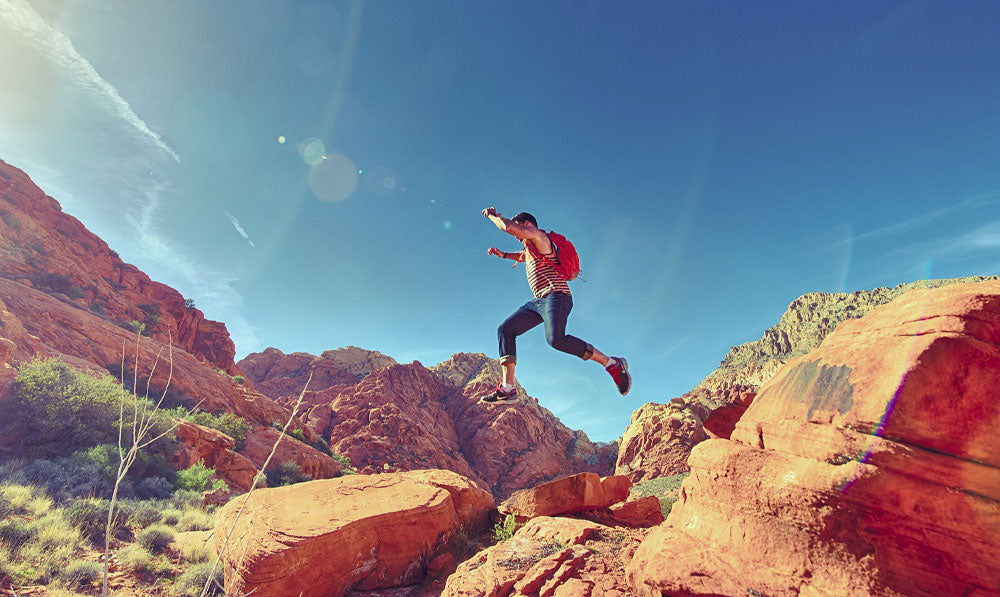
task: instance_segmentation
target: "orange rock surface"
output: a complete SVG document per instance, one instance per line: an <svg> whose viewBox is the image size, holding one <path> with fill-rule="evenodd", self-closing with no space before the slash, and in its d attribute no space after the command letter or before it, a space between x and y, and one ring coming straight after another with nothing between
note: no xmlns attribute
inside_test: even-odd
<svg viewBox="0 0 1000 597"><path fill-rule="evenodd" d="M629 493L630 483L626 477L607 477L603 479L594 473L580 473L516 492L499 506L500 512L514 515L520 519L567 514L605 508L627 499Z"/></svg>
<svg viewBox="0 0 1000 597"><path fill-rule="evenodd" d="M248 498L236 498L220 510L212 547L223 553L227 594L251 594L262 597L292 595L337 597L353 589L370 590L412 584L424 578L427 566L459 528L480 525L493 507L492 496L451 471L426 471L372 475L352 475L335 479L313 481L280 488L255 490ZM229 531L233 531L227 549L223 548Z"/></svg>
<svg viewBox="0 0 1000 597"><path fill-rule="evenodd" d="M178 469L186 469L202 460L207 467L215 468L216 476L226 481L228 485L246 491L252 487L254 478L258 471L257 467L246 457L234 451L235 440L227 435L217 430L204 427L188 421L179 421L176 429L176 433L182 448L175 457Z"/></svg>
<svg viewBox="0 0 1000 597"><path fill-rule="evenodd" d="M259 468L263 466L276 443L277 447L266 470L276 469L286 462L295 462L303 472L315 479L325 479L334 477L342 473L342 465L328 455L287 435L276 429L268 427L261 427L253 430L247 435L241 454Z"/></svg>
<svg viewBox="0 0 1000 597"><path fill-rule="evenodd" d="M631 594L624 573L624 567L631 559L635 549L648 531L644 530L606 526L591 522L566 518L539 517L532 520L516 532L512 538L488 548L458 566L456 572L449 577L441 595L447 597L504 597L514 595L536 596L625 597Z"/></svg>
<svg viewBox="0 0 1000 597"><path fill-rule="evenodd" d="M912 291L856 320L845 321L813 352L788 362L765 385L728 440L714 438L695 447L688 462L692 470L666 523L650 533L627 570L637 595L735 595L750 592L771 595L998 595L1000 590L1000 403L995 398L1000 376L1000 282L993 281Z"/></svg>

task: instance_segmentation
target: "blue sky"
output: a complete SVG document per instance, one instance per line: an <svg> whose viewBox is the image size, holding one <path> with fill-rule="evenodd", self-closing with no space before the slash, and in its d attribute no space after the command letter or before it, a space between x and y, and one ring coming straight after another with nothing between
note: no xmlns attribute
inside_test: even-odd
<svg viewBox="0 0 1000 597"><path fill-rule="evenodd" d="M633 391L623 400L601 368L549 349L539 328L520 338L518 380L568 425L605 442L619 437L635 407L684 393L715 368L732 345L757 339L800 293L871 288L927 278L999 273L1000 263L1000 6L993 2L440 2L156 2L0 0L0 158L19 167L130 262L191 298L211 318L227 322L240 356L269 347L314 353L352 344L431 366L460 351L496 355L496 325L529 297L523 269L485 255L490 245L513 251L518 245L480 215L491 204L508 216L523 210L575 241L587 281L575 283L569 330L611 355L627 356L634 376Z"/></svg>

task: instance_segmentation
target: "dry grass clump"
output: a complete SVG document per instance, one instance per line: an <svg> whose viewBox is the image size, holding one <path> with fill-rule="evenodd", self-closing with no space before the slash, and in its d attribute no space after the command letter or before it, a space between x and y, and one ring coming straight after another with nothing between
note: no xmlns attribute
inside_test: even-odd
<svg viewBox="0 0 1000 597"><path fill-rule="evenodd" d="M137 543L146 549L155 553L160 552L166 549L174 539L175 535L174 530L167 526L162 525L154 525L143 530L136 534L135 538Z"/></svg>

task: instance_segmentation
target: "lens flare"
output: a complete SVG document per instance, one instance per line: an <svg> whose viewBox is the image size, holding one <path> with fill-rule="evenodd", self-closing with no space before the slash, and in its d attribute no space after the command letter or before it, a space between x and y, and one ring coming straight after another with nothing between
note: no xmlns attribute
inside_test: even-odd
<svg viewBox="0 0 1000 597"><path fill-rule="evenodd" d="M315 195L322 200L330 202L340 202L351 196L357 188L358 180L358 169L351 159L341 154L327 154L311 167L309 175L309 181L310 187Z"/></svg>
<svg viewBox="0 0 1000 597"><path fill-rule="evenodd" d="M303 140L299 147L300 157L307 165L314 166L323 161L326 152L326 148L321 140L313 137Z"/></svg>
<svg viewBox="0 0 1000 597"><path fill-rule="evenodd" d="M283 136L279 136L277 140L279 144L283 144L287 141L286 140L285 136L281 135Z"/></svg>

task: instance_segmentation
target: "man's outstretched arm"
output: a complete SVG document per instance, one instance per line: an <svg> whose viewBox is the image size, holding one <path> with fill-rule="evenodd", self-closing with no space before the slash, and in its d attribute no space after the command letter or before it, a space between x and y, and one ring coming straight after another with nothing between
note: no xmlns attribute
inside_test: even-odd
<svg viewBox="0 0 1000 597"><path fill-rule="evenodd" d="M502 216L494 207L490 207L482 211L483 215L489 219L501 230L521 240L538 238L540 236L544 236L544 232L536 228L522 225Z"/></svg>

